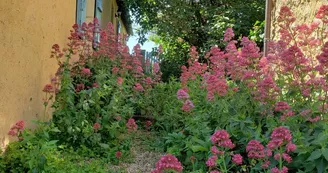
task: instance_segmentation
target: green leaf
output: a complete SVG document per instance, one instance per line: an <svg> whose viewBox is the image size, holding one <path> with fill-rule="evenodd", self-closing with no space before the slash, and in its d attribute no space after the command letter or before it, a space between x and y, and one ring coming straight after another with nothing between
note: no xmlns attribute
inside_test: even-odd
<svg viewBox="0 0 328 173"><path fill-rule="evenodd" d="M207 148L206 148L202 146L198 145L196 146L192 146L191 148L193 152L206 151L207 151Z"/></svg>
<svg viewBox="0 0 328 173"><path fill-rule="evenodd" d="M326 148L325 148L322 153L326 160L328 161L328 149Z"/></svg>
<svg viewBox="0 0 328 173"><path fill-rule="evenodd" d="M49 131L53 132L57 132L56 133L62 132L57 128L59 127L54 127L56 128L53 128Z"/></svg>
<svg viewBox="0 0 328 173"><path fill-rule="evenodd" d="M317 159L321 157L322 154L321 151L317 149L318 150L313 151L310 156L307 160L308 161L312 161Z"/></svg>
<svg viewBox="0 0 328 173"><path fill-rule="evenodd" d="M102 148L107 149L109 148L109 145L104 143L101 143L99 144Z"/></svg>

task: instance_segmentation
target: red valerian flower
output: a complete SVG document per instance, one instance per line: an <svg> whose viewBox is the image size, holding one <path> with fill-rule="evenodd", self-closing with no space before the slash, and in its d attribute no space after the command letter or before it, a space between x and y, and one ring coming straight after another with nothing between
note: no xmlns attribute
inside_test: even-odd
<svg viewBox="0 0 328 173"><path fill-rule="evenodd" d="M230 138L230 136L227 131L223 130L218 130L211 136L211 140L213 144L217 144L218 146L231 149L235 147L235 144L233 144Z"/></svg>
<svg viewBox="0 0 328 173"><path fill-rule="evenodd" d="M101 126L97 121L93 126L93 129L97 131L98 130L102 127Z"/></svg>
<svg viewBox="0 0 328 173"><path fill-rule="evenodd" d="M229 41L234 37L234 33L232 29L233 28L227 28L224 34L224 41L228 42Z"/></svg>
<svg viewBox="0 0 328 173"><path fill-rule="evenodd" d="M119 151L118 150L115 154L116 158L120 158L122 155L123 154Z"/></svg>
<svg viewBox="0 0 328 173"><path fill-rule="evenodd" d="M243 158L242 157L240 154L236 154L232 156L232 162L236 164L237 165L241 165L242 163Z"/></svg>
<svg viewBox="0 0 328 173"><path fill-rule="evenodd" d="M135 90L140 92L144 91L144 89L140 83L136 83L134 87Z"/></svg>
<svg viewBox="0 0 328 173"><path fill-rule="evenodd" d="M50 84L46 84L44 87L43 92L49 93L54 92L54 87Z"/></svg>
<svg viewBox="0 0 328 173"><path fill-rule="evenodd" d="M132 118L130 118L127 123L126 126L127 127L129 132L136 131L137 129L137 125L134 119Z"/></svg>
<svg viewBox="0 0 328 173"><path fill-rule="evenodd" d="M180 99L188 99L189 98L189 94L184 90L183 89L179 89L177 92L177 98Z"/></svg>
<svg viewBox="0 0 328 173"><path fill-rule="evenodd" d="M167 154L167 155L161 157L159 161L156 164L156 168L150 173L163 173L165 171L175 171L181 173L183 169L182 165L179 161L175 156L171 154Z"/></svg>
<svg viewBox="0 0 328 173"><path fill-rule="evenodd" d="M81 72L82 76L86 76L87 77L92 75L92 74L89 68L82 68Z"/></svg>
<svg viewBox="0 0 328 173"><path fill-rule="evenodd" d="M186 100L183 105L181 109L186 112L190 112L192 108L194 108L195 107L193 103L189 100Z"/></svg>
<svg viewBox="0 0 328 173"><path fill-rule="evenodd" d="M218 158L215 154L214 156L212 156L206 161L206 165L209 167L213 167L216 166L216 162Z"/></svg>

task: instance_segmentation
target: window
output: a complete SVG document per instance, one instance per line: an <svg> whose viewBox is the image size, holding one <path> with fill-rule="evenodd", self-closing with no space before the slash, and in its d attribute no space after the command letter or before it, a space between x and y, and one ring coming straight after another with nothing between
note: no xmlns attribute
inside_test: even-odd
<svg viewBox="0 0 328 173"><path fill-rule="evenodd" d="M100 27L101 21L101 17L103 9L102 4L102 0L96 0L95 3L94 17L98 19L99 23L99 27L98 25L95 30L94 37L95 47L99 42L100 44L100 34L97 28Z"/></svg>
<svg viewBox="0 0 328 173"><path fill-rule="evenodd" d="M117 25L117 34L121 33L121 24L119 20L116 22L118 22Z"/></svg>
<svg viewBox="0 0 328 173"><path fill-rule="evenodd" d="M86 15L86 0L77 0L76 3L77 1L76 14L76 22L80 27L84 21L85 23Z"/></svg>

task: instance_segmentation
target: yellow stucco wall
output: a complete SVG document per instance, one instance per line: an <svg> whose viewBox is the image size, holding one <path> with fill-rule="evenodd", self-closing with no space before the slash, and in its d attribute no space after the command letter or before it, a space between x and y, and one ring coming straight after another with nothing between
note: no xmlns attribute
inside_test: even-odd
<svg viewBox="0 0 328 173"><path fill-rule="evenodd" d="M328 4L328 0L272 0L271 23L271 39L276 39L280 36L278 34L279 27L277 23L277 20L281 6L286 5L292 10L296 18L296 23L300 24L301 23L308 23L312 22L316 12L322 4L326 5Z"/></svg>
<svg viewBox="0 0 328 173"><path fill-rule="evenodd" d="M61 45L65 45L70 28L75 22L76 4L75 0L0 0L0 94L0 147L3 147L11 139L7 135L9 128L18 120L23 120L27 121L27 126L32 127L31 119L32 120L43 116L42 98L43 94L42 90L44 85L50 82L50 78L56 71L57 67L55 59L49 59L51 46L55 43Z"/></svg>

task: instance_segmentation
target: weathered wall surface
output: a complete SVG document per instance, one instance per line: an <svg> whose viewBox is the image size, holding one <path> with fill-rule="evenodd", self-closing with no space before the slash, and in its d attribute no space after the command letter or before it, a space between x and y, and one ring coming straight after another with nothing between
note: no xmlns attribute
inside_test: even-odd
<svg viewBox="0 0 328 173"><path fill-rule="evenodd" d="M296 23L300 24L301 23L309 23L313 21L315 14L321 5L326 5L328 4L328 0L272 0L271 24L271 39L275 39L279 37L279 32L278 34L279 27L277 21L277 20L281 6L286 5L292 10L296 18Z"/></svg>
<svg viewBox="0 0 328 173"><path fill-rule="evenodd" d="M42 100L43 94L42 90L44 85L50 82L50 77L55 74L57 67L55 59L49 59L51 46L55 43L61 45L65 45L69 31L73 23L75 23L76 4L76 0L0 0L0 94L0 147L2 147L12 139L7 136L8 129L18 120L23 120L27 121L27 126L31 126L31 120L38 118L43 117L43 113Z"/></svg>

